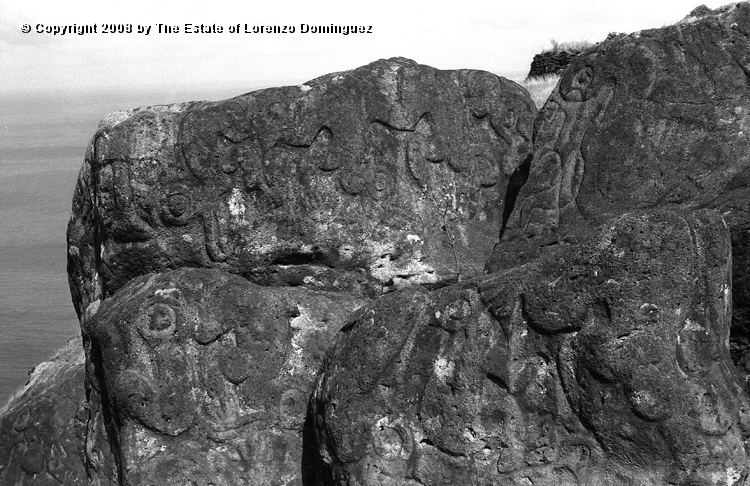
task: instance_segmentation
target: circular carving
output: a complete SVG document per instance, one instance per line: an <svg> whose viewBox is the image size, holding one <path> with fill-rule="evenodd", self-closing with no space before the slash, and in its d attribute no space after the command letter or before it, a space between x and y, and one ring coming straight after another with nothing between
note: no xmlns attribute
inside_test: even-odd
<svg viewBox="0 0 750 486"><path fill-rule="evenodd" d="M587 88L590 84L593 78L593 70L591 67L587 66L576 73L573 80L572 84L572 88L577 89L583 89Z"/></svg>
<svg viewBox="0 0 750 486"><path fill-rule="evenodd" d="M157 304L152 307L150 315L150 329L156 331L163 331L166 329L175 325L175 313L169 306L162 304Z"/></svg>
<svg viewBox="0 0 750 486"><path fill-rule="evenodd" d="M364 191L366 184L365 180L360 176L352 172L347 171L343 173L339 176L339 183L341 188L348 194L353 195L357 195Z"/></svg>
<svg viewBox="0 0 750 486"><path fill-rule="evenodd" d="M177 315L174 309L168 304L161 302L157 302L148 307L143 317L138 322L138 329L143 337L148 340L161 340L171 337L175 332L177 325Z"/></svg>
<svg viewBox="0 0 750 486"><path fill-rule="evenodd" d="M175 193L168 196L167 201L167 208L172 215L176 218L180 217L186 213L190 206L190 201L189 197L184 194L179 193Z"/></svg>
<svg viewBox="0 0 750 486"><path fill-rule="evenodd" d="M575 73L570 81L570 85L564 88L564 83L561 87L560 92L564 99L571 101L581 102L586 101L589 97L590 86L592 82L594 75L593 69L589 66L586 66Z"/></svg>
<svg viewBox="0 0 750 486"><path fill-rule="evenodd" d="M163 222L169 226L182 226L188 223L193 214L193 202L191 196L191 191L185 186L181 184L166 189L161 199L161 208L160 215Z"/></svg>

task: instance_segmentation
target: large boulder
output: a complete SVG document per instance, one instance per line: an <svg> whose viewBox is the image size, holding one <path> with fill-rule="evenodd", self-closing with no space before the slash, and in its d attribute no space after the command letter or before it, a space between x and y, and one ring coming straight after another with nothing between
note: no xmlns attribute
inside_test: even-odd
<svg viewBox="0 0 750 486"><path fill-rule="evenodd" d="M0 411L0 484L17 486L30 485L71 485L86 484L87 474L83 459L86 445L85 440L86 417L84 408L79 405L85 400L84 385L84 355L79 338L73 340L53 358L36 366L30 375L28 383Z"/></svg>
<svg viewBox="0 0 750 486"><path fill-rule="evenodd" d="M337 337L324 362L311 403L306 447L317 452L308 464L316 473L314 484L401 485L652 485L743 485L750 469L745 445L748 437L748 401L729 355L728 342L731 311L731 252L729 235L721 216L710 210L697 213L662 212L625 214L604 225L578 247L560 247L527 265L434 291L418 287L389 294L362 308Z"/></svg>
<svg viewBox="0 0 750 486"><path fill-rule="evenodd" d="M497 237L502 217L508 178L531 151L531 128L537 110L521 86L487 72L470 70L441 71L400 57L376 62L351 71L327 75L298 86L265 89L220 102L197 102L145 108L113 114L102 122L89 147L77 184L68 232L69 276L74 303L80 316L89 304L109 296L139 274L183 267L218 267L263 285L294 285L374 296L392 288L414 283L438 285L481 273Z"/></svg>
<svg viewBox="0 0 750 486"><path fill-rule="evenodd" d="M114 469L119 485L273 485L302 485L302 430L308 401L315 376L332 336L363 301L345 294L287 287L264 288L218 269L184 269L137 277L100 305L91 308L83 323L84 346L87 353L87 396L90 421L87 454L92 476L105 477ZM102 458L101 452L111 448L115 455Z"/></svg>
<svg viewBox="0 0 750 486"><path fill-rule="evenodd" d="M504 234L487 265L490 272L526 263L551 246L579 242L590 230L610 218L629 210L659 207L711 207L723 213L732 233L734 260L734 319L732 336L734 361L741 364L750 343L750 204L750 62L750 2L739 2L713 11L706 9L676 25L613 38L573 60L535 122L533 162L523 167L529 179L519 195Z"/></svg>
<svg viewBox="0 0 750 486"><path fill-rule="evenodd" d="M80 414L85 420L87 474L104 484L259 484L302 484L302 426L313 379L333 334L344 324L346 316L368 299L393 289L414 284L436 287L481 274L504 217L507 180L531 151L531 126L537 110L522 87L490 73L470 70L441 71L398 57L290 87L266 89L220 102L194 102L114 113L103 120L88 149L75 191L68 233L68 271L73 301L81 320L86 356L86 398Z"/></svg>

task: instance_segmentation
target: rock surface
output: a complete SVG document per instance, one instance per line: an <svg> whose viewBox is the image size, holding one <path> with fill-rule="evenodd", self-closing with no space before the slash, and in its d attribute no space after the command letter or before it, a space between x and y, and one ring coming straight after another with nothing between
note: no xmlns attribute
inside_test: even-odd
<svg viewBox="0 0 750 486"><path fill-rule="evenodd" d="M547 75L558 74L562 74L573 59L582 52L578 50L562 50L558 51L550 51L535 55L532 61L527 78L541 77Z"/></svg>
<svg viewBox="0 0 750 486"><path fill-rule="evenodd" d="M734 317L732 339L735 362L750 370L745 357L750 341L750 242L747 237L750 222L750 85L750 3L742 2L712 11L703 11L680 24L611 39L573 60L535 122L534 152L527 183L522 189L502 239L487 265L490 272L526 263L551 246L579 242L593 228L612 217L629 210L659 207L709 207L723 213L732 232L734 259Z"/></svg>
<svg viewBox="0 0 750 486"><path fill-rule="evenodd" d="M414 283L438 284L481 273L497 237L503 213L507 179L531 151L531 129L536 110L527 93L516 84L486 72L469 70L441 71L400 57L376 62L351 71L328 75L297 86L261 90L221 102L199 102L146 108L115 114L102 122L89 147L74 196L73 215L68 229L70 282L75 306L80 316L89 304L109 296L137 275L180 267L209 267L225 269L262 285L291 285L376 296L388 289Z"/></svg>
<svg viewBox="0 0 750 486"><path fill-rule="evenodd" d="M748 436L748 402L729 356L731 264L729 232L718 213L666 212L626 214L607 224L578 247L561 248L527 265L435 291L415 287L385 296L356 312L356 318L341 331L326 358L310 405L308 447L315 451L316 484L401 485L630 485L634 484L727 485L743 484L750 466L744 446Z"/></svg>
<svg viewBox="0 0 750 486"><path fill-rule="evenodd" d="M475 484L740 486L748 479L750 330L750 2L694 15L679 25L612 38L574 60L535 123L532 150L530 123L535 110L527 94L514 84L482 71L439 71L398 57L296 86L264 90L216 103L198 102L133 110L105 118L91 144L79 177L68 234L70 291L82 322L86 359L86 400L76 409L77 437L65 443L79 446L89 480L94 484L431 485ZM38 449L45 440L18 410L15 420L0 424L13 435L1 475L24 485L54 481L61 452ZM340 329L317 378L313 379L332 337Z"/></svg>
<svg viewBox="0 0 750 486"><path fill-rule="evenodd" d="M0 484L9 486L36 485L77 485L86 483L87 475L82 459L85 446L82 432L85 426L78 406L84 399L84 357L79 339L69 341L67 347L59 352L51 361L42 363L36 366L23 390L9 402L7 408L0 410Z"/></svg>
<svg viewBox="0 0 750 486"><path fill-rule="evenodd" d="M84 319L83 334L87 357L87 392L90 415L88 445L95 457L87 457L94 476L107 477L116 470L120 485L274 485L297 485L301 484L302 429L313 380L332 337L352 311L364 302L349 295L296 288L264 288L217 269L183 269L137 277L100 305L96 312ZM112 449L115 455L101 460L100 450Z"/></svg>

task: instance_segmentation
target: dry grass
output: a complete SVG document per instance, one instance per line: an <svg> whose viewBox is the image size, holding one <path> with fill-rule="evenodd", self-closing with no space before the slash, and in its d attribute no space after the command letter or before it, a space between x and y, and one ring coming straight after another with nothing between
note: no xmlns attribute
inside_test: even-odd
<svg viewBox="0 0 750 486"><path fill-rule="evenodd" d="M592 42L585 40L562 42L562 44L554 39L550 39L552 47L548 48L542 50L542 53L546 53L551 52L555 53L562 52L579 52L584 51L594 45Z"/></svg>
<svg viewBox="0 0 750 486"><path fill-rule="evenodd" d="M529 92L533 101L538 109L542 107L557 84L561 76L556 74L547 74L549 75L525 79L519 83Z"/></svg>

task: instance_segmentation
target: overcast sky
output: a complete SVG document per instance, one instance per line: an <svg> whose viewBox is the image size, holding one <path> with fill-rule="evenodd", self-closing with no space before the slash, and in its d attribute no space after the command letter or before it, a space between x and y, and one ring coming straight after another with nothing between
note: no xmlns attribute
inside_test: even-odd
<svg viewBox="0 0 750 486"><path fill-rule="evenodd" d="M375 0L366 2L317 0L295 1L274 0L245 2L213 0L199 2L150 0L110 1L68 1L2 0L0 7L0 90L49 90L138 85L181 86L195 84L206 86L236 85L251 88L267 85L300 83L323 74L354 68L384 57L403 56L441 69L464 68L484 69L513 79L524 78L534 55L550 45L550 41L602 40L609 32L629 32L671 24L686 16L701 0L637 0L610 2L599 0L455 0L450 2L394 0ZM300 25L372 25L372 33L347 35L300 33ZM36 32L38 27L97 24L97 33L56 35ZM295 34L244 34L245 26L274 25L295 27ZM186 23L222 26L223 33L184 33ZM103 33L103 24L131 24L132 33ZM179 26L180 33L157 33L158 24ZM728 2L706 0L705 4L712 9ZM241 25L240 33L229 33L229 26ZM151 27L148 35L138 32L138 26ZM24 23L31 27L30 34L20 31Z"/></svg>

